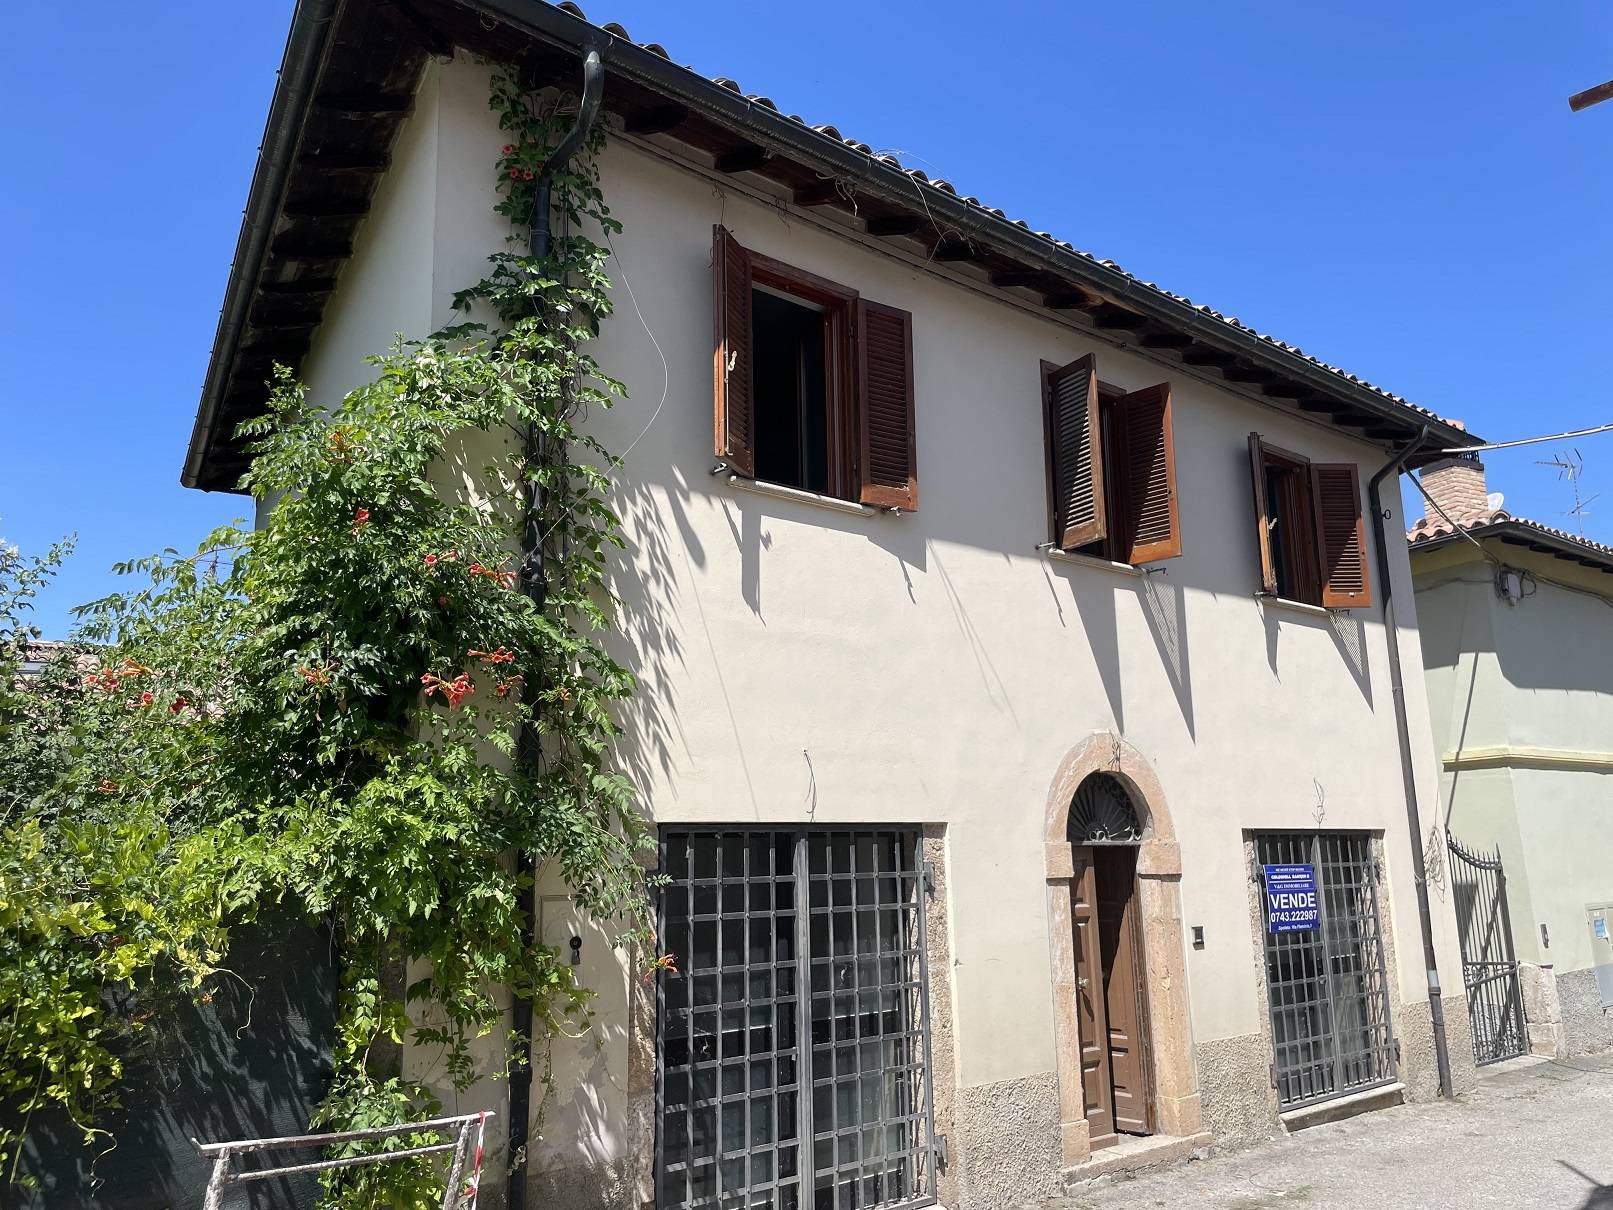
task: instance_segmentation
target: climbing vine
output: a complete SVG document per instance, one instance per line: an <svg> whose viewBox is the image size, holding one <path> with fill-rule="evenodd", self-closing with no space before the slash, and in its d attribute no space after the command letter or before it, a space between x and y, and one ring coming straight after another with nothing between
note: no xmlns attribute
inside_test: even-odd
<svg viewBox="0 0 1613 1210"><path fill-rule="evenodd" d="M14 1179L19 1139L35 1110L66 1110L90 1135L120 1076L118 1051L177 986L199 999L228 974L230 931L275 905L333 925L343 959L336 1077L315 1124L339 1129L433 1116L439 1108L433 1087L465 1087L478 1077L476 1040L499 1036L507 993L532 1000L535 1034L556 1031L587 1002L566 955L529 942L534 877L559 876L582 908L643 952L649 943L638 849L648 843L629 782L613 766L614 711L634 683L601 643L611 624L605 560L622 539L607 497L614 460L578 424L625 393L588 351L610 307L605 252L588 234L618 232L597 184L598 133L552 180L556 235L542 262L527 254L524 237L546 156L574 115L566 98L540 100L500 73L490 99L507 139L495 167L512 242L491 255L487 276L455 297L460 322L373 359L374 378L327 411L282 369L264 416L241 427L252 461L243 484L265 507L261 526L219 528L188 558L173 551L123 567L149 583L84 608L83 644L4 702L14 718L48 688L63 715L45 738L9 726L0 743L33 753L29 783L0 802L0 1012L13 1016L0 1056L0 1147ZM434 1206L442 1188L428 1160L345 1169L326 1184L328 1206ZM0 686L20 685L16 668L0 667ZM544 557L525 559L534 536Z"/></svg>

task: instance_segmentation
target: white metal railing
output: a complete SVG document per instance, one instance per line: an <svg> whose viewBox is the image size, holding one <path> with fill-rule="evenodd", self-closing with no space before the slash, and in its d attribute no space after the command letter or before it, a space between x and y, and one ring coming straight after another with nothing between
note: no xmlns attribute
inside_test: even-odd
<svg viewBox="0 0 1613 1210"><path fill-rule="evenodd" d="M490 1111L352 1131L213 1143L191 1142L201 1156L215 1160L202 1210L222 1210L225 1191L233 1186L268 1179L449 1152L453 1152L441 1204L442 1210L475 1210L482 1161L483 1133L486 1121L496 1115ZM235 1157L257 1153L325 1148L352 1142L432 1132L455 1135L450 1141L397 1150L278 1166L232 1171ZM467 1162L471 1170L467 1178Z"/></svg>

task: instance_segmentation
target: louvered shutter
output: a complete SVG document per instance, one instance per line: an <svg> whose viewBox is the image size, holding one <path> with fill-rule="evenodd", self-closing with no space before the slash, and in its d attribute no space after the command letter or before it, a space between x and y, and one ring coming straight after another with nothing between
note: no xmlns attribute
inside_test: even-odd
<svg viewBox="0 0 1613 1210"><path fill-rule="evenodd" d="M1311 471L1321 569L1322 605L1328 608L1362 607L1372 603L1366 561L1366 543L1357 467L1353 464L1319 464L1312 464Z"/></svg>
<svg viewBox="0 0 1613 1210"><path fill-rule="evenodd" d="M1071 550L1101 539L1106 535L1105 497L1101 448L1098 382L1094 356L1086 355L1066 365L1044 370L1044 427L1046 442L1052 541L1062 550Z"/></svg>
<svg viewBox="0 0 1613 1210"><path fill-rule="evenodd" d="M914 382L911 315L906 311L861 299L857 305L859 452L859 501L870 506L915 511L917 504L916 454L914 419Z"/></svg>
<svg viewBox="0 0 1613 1210"><path fill-rule="evenodd" d="M1109 470L1119 478L1112 491L1122 516L1110 520L1120 540L1115 558L1135 566L1181 555L1180 523L1178 513L1172 418L1171 391L1168 384L1161 384L1125 395L1114 404L1112 426L1119 447L1111 457Z"/></svg>
<svg viewBox="0 0 1613 1210"><path fill-rule="evenodd" d="M1271 542L1272 519L1266 489L1264 446L1259 433L1250 432L1248 441L1253 492L1261 590L1265 594L1277 595L1277 582Z"/></svg>
<svg viewBox="0 0 1613 1210"><path fill-rule="evenodd" d="M754 476L754 404L751 383L751 311L752 287L749 255L726 228L715 226L712 264L714 295L714 443L716 456L726 462L735 473L748 478Z"/></svg>

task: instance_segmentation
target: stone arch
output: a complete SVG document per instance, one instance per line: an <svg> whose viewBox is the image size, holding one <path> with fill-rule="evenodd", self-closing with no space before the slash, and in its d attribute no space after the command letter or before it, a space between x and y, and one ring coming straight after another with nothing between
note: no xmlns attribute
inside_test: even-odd
<svg viewBox="0 0 1613 1210"><path fill-rule="evenodd" d="M1137 871L1138 906L1142 914L1144 978L1150 1046L1150 1089L1158 1135L1190 1137L1200 1134L1202 1119L1191 1041L1180 894L1181 853L1166 799L1150 763L1131 745L1112 732L1096 732L1068 750L1054 774L1045 809L1044 842L1063 1158L1066 1165L1082 1164L1090 1155L1089 1135L1084 1115L1074 939L1072 927L1074 861L1065 828L1076 789L1093 773L1109 774L1124 787L1141 824Z"/></svg>

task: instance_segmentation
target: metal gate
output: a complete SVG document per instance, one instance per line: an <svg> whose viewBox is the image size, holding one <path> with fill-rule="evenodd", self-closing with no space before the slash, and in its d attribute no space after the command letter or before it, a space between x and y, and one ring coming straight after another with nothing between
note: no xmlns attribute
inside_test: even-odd
<svg viewBox="0 0 1613 1210"><path fill-rule="evenodd" d="M1312 865L1320 909L1317 929L1272 933L1268 927L1265 936L1266 978L1273 1037L1272 1078L1282 1110L1298 1108L1394 1081L1399 1049L1391 1028L1380 919L1376 897L1377 872L1368 835L1357 833L1281 833L1256 836L1259 863Z"/></svg>
<svg viewBox="0 0 1613 1210"><path fill-rule="evenodd" d="M1499 846L1492 856L1482 856L1460 844L1454 836L1447 834L1464 972L1464 979L1475 1061L1479 1066L1522 1055L1530 1049L1506 895L1506 883Z"/></svg>

